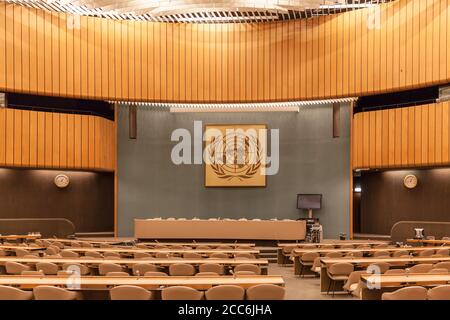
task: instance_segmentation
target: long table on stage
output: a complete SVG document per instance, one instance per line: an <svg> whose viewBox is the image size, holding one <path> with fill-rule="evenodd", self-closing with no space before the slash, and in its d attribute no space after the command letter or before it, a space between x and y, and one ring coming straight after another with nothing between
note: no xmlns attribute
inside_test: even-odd
<svg viewBox="0 0 450 320"><path fill-rule="evenodd" d="M135 237L139 239L229 239L236 240L240 239L263 240L304 240L306 232L306 221L288 220L187 220L149 219L135 219Z"/></svg>

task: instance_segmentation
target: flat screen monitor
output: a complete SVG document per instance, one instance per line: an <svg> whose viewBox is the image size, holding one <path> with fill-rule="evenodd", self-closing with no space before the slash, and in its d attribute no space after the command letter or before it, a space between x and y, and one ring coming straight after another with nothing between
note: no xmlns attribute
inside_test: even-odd
<svg viewBox="0 0 450 320"><path fill-rule="evenodd" d="M321 209L322 195L323 194L298 194L297 197L297 209Z"/></svg>

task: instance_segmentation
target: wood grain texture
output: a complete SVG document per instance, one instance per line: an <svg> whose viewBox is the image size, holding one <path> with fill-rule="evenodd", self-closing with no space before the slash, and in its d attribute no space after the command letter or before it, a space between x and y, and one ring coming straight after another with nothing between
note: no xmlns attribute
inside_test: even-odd
<svg viewBox="0 0 450 320"><path fill-rule="evenodd" d="M15 167L81 169L108 171L114 171L116 155L114 122L97 116L64 114L0 108L0 166Z"/></svg>
<svg viewBox="0 0 450 320"><path fill-rule="evenodd" d="M446 165L450 164L449 152L450 148L449 133L449 114L450 102L441 102L443 103L430 104L403 108L359 113L354 115L352 138L353 143L352 152L353 169L371 168L420 167Z"/></svg>
<svg viewBox="0 0 450 320"><path fill-rule="evenodd" d="M448 0L400 0L380 6L380 18L373 18L378 14L375 7L345 13L299 20L253 24L187 24L122 21L50 12L3 3L0 4L0 90L94 99L189 102L281 101L354 96L421 87L448 82L450 78L450 51L448 37L450 25ZM397 155L398 162L403 162L403 152ZM380 21L380 25L373 24L371 20ZM79 19L79 23L70 22Z"/></svg>

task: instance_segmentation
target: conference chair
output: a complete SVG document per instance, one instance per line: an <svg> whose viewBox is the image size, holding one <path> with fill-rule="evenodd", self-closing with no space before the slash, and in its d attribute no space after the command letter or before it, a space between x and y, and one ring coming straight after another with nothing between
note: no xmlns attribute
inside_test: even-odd
<svg viewBox="0 0 450 320"><path fill-rule="evenodd" d="M154 258L151 254L143 252L138 252L134 253L134 258L137 259L154 259Z"/></svg>
<svg viewBox="0 0 450 320"><path fill-rule="evenodd" d="M358 258L363 257L363 252L361 251L356 251L354 252L347 252L345 256L345 257L349 257Z"/></svg>
<svg viewBox="0 0 450 320"><path fill-rule="evenodd" d="M56 259L61 258L63 257L59 254L54 254L56 255L44 255L43 258L46 259Z"/></svg>
<svg viewBox="0 0 450 320"><path fill-rule="evenodd" d="M198 245L196 248L196 249L201 250L210 250L211 248L211 247L204 245Z"/></svg>
<svg viewBox="0 0 450 320"><path fill-rule="evenodd" d="M244 300L245 295L245 291L242 287L234 285L219 285L211 288L206 291L205 294L206 300Z"/></svg>
<svg viewBox="0 0 450 320"><path fill-rule="evenodd" d="M61 256L67 258L78 258L79 256L80 255L76 252L68 250L62 250L60 253Z"/></svg>
<svg viewBox="0 0 450 320"><path fill-rule="evenodd" d="M386 251L376 251L375 253L374 251L373 257L379 257L377 258L386 257L390 257L390 252Z"/></svg>
<svg viewBox="0 0 450 320"><path fill-rule="evenodd" d="M123 285L114 287L110 291L110 299L113 300L153 300L153 293L143 288L138 286L128 285Z"/></svg>
<svg viewBox="0 0 450 320"><path fill-rule="evenodd" d="M103 258L103 255L100 253L96 251L88 251L90 252L85 252L85 256L88 257L96 258L101 259Z"/></svg>
<svg viewBox="0 0 450 320"><path fill-rule="evenodd" d="M81 275L90 275L91 273L91 269L87 266L83 264L77 263L64 263L62 267L63 270L68 271L74 273L78 273Z"/></svg>
<svg viewBox="0 0 450 320"><path fill-rule="evenodd" d="M114 271L113 272L109 272L104 276L111 277L129 277L130 275L129 273L122 271L117 271L119 272Z"/></svg>
<svg viewBox="0 0 450 320"><path fill-rule="evenodd" d="M233 273L233 275L238 277L239 276L251 276L258 275L255 272L251 271L237 271Z"/></svg>
<svg viewBox="0 0 450 320"><path fill-rule="evenodd" d="M99 265L99 274L101 275L105 275L110 272L122 272L123 270L122 266L118 264L110 263L102 263L100 264Z"/></svg>
<svg viewBox="0 0 450 320"><path fill-rule="evenodd" d="M144 277L164 277L168 276L168 274L164 272L156 271L147 271L149 272L145 272Z"/></svg>
<svg viewBox="0 0 450 320"><path fill-rule="evenodd" d="M224 253L212 253L214 254L210 254L209 258L218 259L228 259L228 255Z"/></svg>
<svg viewBox="0 0 450 320"><path fill-rule="evenodd" d="M354 249L354 246L351 244L344 244L346 245L342 245L338 248L343 249Z"/></svg>
<svg viewBox="0 0 450 320"><path fill-rule="evenodd" d="M224 269L223 265L212 263L207 263L199 265L199 272L214 272L220 275L224 274Z"/></svg>
<svg viewBox="0 0 450 320"><path fill-rule="evenodd" d="M82 295L78 292L73 292L62 288L51 286L38 286L33 289L33 293L36 300L82 300Z"/></svg>
<svg viewBox="0 0 450 320"><path fill-rule="evenodd" d="M52 243L50 241L43 239L41 240L42 246L47 247L51 245Z"/></svg>
<svg viewBox="0 0 450 320"><path fill-rule="evenodd" d="M34 294L30 291L25 291L14 287L8 286L0 285L0 300L32 300Z"/></svg>
<svg viewBox="0 0 450 320"><path fill-rule="evenodd" d="M435 252L435 250L433 249L428 249L426 250L420 251L419 253L419 257L428 257L432 256Z"/></svg>
<svg viewBox="0 0 450 320"><path fill-rule="evenodd" d="M9 274L15 275L19 275L24 271L28 271L31 269L30 266L25 265L17 262L9 261L5 264L6 273Z"/></svg>
<svg viewBox="0 0 450 320"><path fill-rule="evenodd" d="M25 255L22 257L20 258L34 259L38 259L41 257L34 255L29 254ZM43 257L46 258L46 256Z"/></svg>
<svg viewBox="0 0 450 320"><path fill-rule="evenodd" d="M383 293L382 296L382 300L426 300L427 298L427 289L423 287L417 286L410 286L412 287L407 287L399 289L393 292L387 293Z"/></svg>
<svg viewBox="0 0 450 320"><path fill-rule="evenodd" d="M57 265L53 263L45 262L40 262L36 264L36 270L41 271L46 275L56 275L59 269Z"/></svg>
<svg viewBox="0 0 450 320"><path fill-rule="evenodd" d="M72 241L70 244L70 247L74 248L78 248L82 247L82 244L79 242Z"/></svg>
<svg viewBox="0 0 450 320"><path fill-rule="evenodd" d="M45 276L45 275L42 271L28 270L24 270L26 271L22 271L21 274L23 276Z"/></svg>
<svg viewBox="0 0 450 320"><path fill-rule="evenodd" d="M427 296L428 300L450 300L450 285L441 285L436 287L435 287L428 290Z"/></svg>
<svg viewBox="0 0 450 320"><path fill-rule="evenodd" d="M64 247L64 244L58 241L54 241L53 240L52 245L58 247L60 249L64 249L65 245Z"/></svg>
<svg viewBox="0 0 450 320"><path fill-rule="evenodd" d="M342 252L330 252L326 254L325 257L328 258L339 258L343 257L344 253Z"/></svg>
<svg viewBox="0 0 450 320"><path fill-rule="evenodd" d="M320 249L335 249L335 246L333 245L322 245L321 244ZM312 248L308 246L307 246L304 248Z"/></svg>
<svg viewBox="0 0 450 320"><path fill-rule="evenodd" d="M359 297L360 286L359 286L362 274L367 274L366 270L361 270L359 271L354 271L350 273L347 280L343 286L343 289L352 294Z"/></svg>
<svg viewBox="0 0 450 320"><path fill-rule="evenodd" d="M238 259L244 258L245 259L255 259L255 256L253 254L247 253L237 253L236 255L235 253L235 258Z"/></svg>
<svg viewBox="0 0 450 320"><path fill-rule="evenodd" d="M383 248L387 248L390 246L387 244L377 244L379 245L375 245L374 248L379 249Z"/></svg>
<svg viewBox="0 0 450 320"><path fill-rule="evenodd" d="M441 256L446 256L446 257L450 255L450 250L448 249L438 249L437 251L436 249L436 254L443 255Z"/></svg>
<svg viewBox="0 0 450 320"><path fill-rule="evenodd" d="M167 253L159 252L155 254L155 257L158 259L165 259L169 258L169 254Z"/></svg>
<svg viewBox="0 0 450 320"><path fill-rule="evenodd" d="M190 247L186 247L181 245L173 245L169 247L171 248L169 249L174 250L186 250L191 249Z"/></svg>
<svg viewBox="0 0 450 320"><path fill-rule="evenodd" d="M270 284L260 284L248 288L246 291L247 300L283 300L285 296L285 288L276 285Z"/></svg>
<svg viewBox="0 0 450 320"><path fill-rule="evenodd" d="M433 268L446 268L450 273L450 262L441 262L434 264Z"/></svg>
<svg viewBox="0 0 450 320"><path fill-rule="evenodd" d="M196 273L195 276L202 277L208 277L221 276L217 273L215 272L198 272L200 273Z"/></svg>
<svg viewBox="0 0 450 320"><path fill-rule="evenodd" d="M104 258L107 259L121 258L121 255L119 253L115 252L105 252L104 254Z"/></svg>
<svg viewBox="0 0 450 320"><path fill-rule="evenodd" d="M450 240L450 237L444 236L446 237L442 237L442 240Z"/></svg>
<svg viewBox="0 0 450 320"><path fill-rule="evenodd" d="M5 250L1 249L0 250L0 256L2 257L7 256L7 252Z"/></svg>
<svg viewBox="0 0 450 320"><path fill-rule="evenodd" d="M148 272L158 271L159 270L158 267L152 264L144 263L137 263L139 264L134 264L132 267L132 271L133 275L137 276L141 276Z"/></svg>
<svg viewBox="0 0 450 320"><path fill-rule="evenodd" d="M61 250L60 248L54 245L51 245L47 247L45 253L49 255L51 255L58 254Z"/></svg>
<svg viewBox="0 0 450 320"><path fill-rule="evenodd" d="M354 270L354 268L353 264L347 263L337 263L330 265L327 269L327 273L330 280L329 286L328 287L327 294L329 294L330 289L332 289L333 295L334 298L335 290L335 286L336 282L341 281L345 282L348 280L349 276Z"/></svg>
<svg viewBox="0 0 450 320"><path fill-rule="evenodd" d="M228 245L220 245L216 247L218 248L216 249L221 250L233 250L233 247Z"/></svg>
<svg viewBox="0 0 450 320"><path fill-rule="evenodd" d="M57 272L57 276L62 277L69 277L75 274L73 273L75 272L64 270L60 270Z"/></svg>
<svg viewBox="0 0 450 320"><path fill-rule="evenodd" d="M419 264L415 265L410 268L406 269L407 273L428 273L432 268L433 270L433 265L431 264Z"/></svg>
<svg viewBox="0 0 450 320"><path fill-rule="evenodd" d="M394 257L398 257L409 256L409 252L406 250L402 250L398 251L394 251L392 255Z"/></svg>
<svg viewBox="0 0 450 320"><path fill-rule="evenodd" d="M184 259L202 259L202 255L198 253L192 252L186 252L188 253L184 253L183 256Z"/></svg>
<svg viewBox="0 0 450 320"><path fill-rule="evenodd" d="M317 257L314 261L312 266L310 270L315 273L320 274L321 268L321 261L320 263L321 257Z"/></svg>
<svg viewBox="0 0 450 320"><path fill-rule="evenodd" d="M308 267L312 267L316 258L320 257L319 253L315 252L308 252L299 257L300 267L300 275L302 278L304 269Z"/></svg>
<svg viewBox="0 0 450 320"><path fill-rule="evenodd" d="M434 268L427 272L429 273L432 274L447 274L449 273L448 269L444 268Z"/></svg>
<svg viewBox="0 0 450 320"><path fill-rule="evenodd" d="M168 249L168 246L164 245L156 244L155 246L154 244L154 249Z"/></svg>
<svg viewBox="0 0 450 320"><path fill-rule="evenodd" d="M390 264L385 262L379 262L377 263L373 263L369 265L366 269L366 272L373 273L384 274L386 271L390 269Z"/></svg>
<svg viewBox="0 0 450 320"><path fill-rule="evenodd" d="M175 264L171 264L169 267L169 275L174 276L191 276L195 274L196 273L195 270L194 266L190 264L181 263L177 263Z"/></svg>
<svg viewBox="0 0 450 320"><path fill-rule="evenodd" d="M173 287L169 287L162 289L161 294L162 300L202 300L204 295L203 292L194 289L189 287L181 286L171 286Z"/></svg>
<svg viewBox="0 0 450 320"><path fill-rule="evenodd" d="M261 273L261 269L259 266L252 264L240 264L234 267L234 273L242 271L248 271L252 272L257 275L260 275Z"/></svg>
<svg viewBox="0 0 450 320"><path fill-rule="evenodd" d="M405 274L406 272L406 270L404 269L390 269L388 270L383 274L389 275L390 274L394 275L397 274Z"/></svg>
<svg viewBox="0 0 450 320"><path fill-rule="evenodd" d="M31 252L25 249L15 249L15 255L18 257L22 257L26 255L33 255L38 257L40 255L37 253Z"/></svg>
<svg viewBox="0 0 450 320"><path fill-rule="evenodd" d="M81 242L81 247L86 248L92 248L94 247L93 244L92 244L88 242Z"/></svg>
<svg viewBox="0 0 450 320"><path fill-rule="evenodd" d="M101 243L103 244L100 244L100 248L114 248L114 246L110 244L105 243Z"/></svg>

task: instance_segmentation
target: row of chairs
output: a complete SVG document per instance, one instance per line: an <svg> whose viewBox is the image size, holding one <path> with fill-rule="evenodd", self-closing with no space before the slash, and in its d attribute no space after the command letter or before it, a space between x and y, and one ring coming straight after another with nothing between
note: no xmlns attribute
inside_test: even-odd
<svg viewBox="0 0 450 320"><path fill-rule="evenodd" d="M35 264L35 270L32 269L30 265L23 264L18 262L8 261L5 265L6 273L14 275L27 274L32 274L33 271L40 272L35 274L51 275L64 274L65 271L75 272L82 275L87 275L91 274L91 269L86 265L79 263L75 264L71 263L63 264L61 269L57 264L46 262L39 262ZM212 272L218 275L222 275L226 272L224 266L220 264L210 263L202 264L198 266L198 272L192 264L179 263L169 265L168 271L170 276L191 276L197 273ZM111 263L103 263L98 265L98 271L100 275L107 275L112 272L119 272L125 275L130 275L122 265ZM161 270L158 266L146 263L140 263L132 265L131 273L136 276L141 276L149 272L160 272ZM234 267L233 274L253 274L257 275L261 274L261 267L251 264L239 264Z"/></svg>
<svg viewBox="0 0 450 320"><path fill-rule="evenodd" d="M287 255L291 254L294 249L319 249L317 250L324 249L341 249L345 252L345 249L361 249L361 250L373 248L379 249L390 248L395 248L397 247L391 245L385 244L379 244L374 246L364 245L366 244L361 245L347 244L338 245L328 244L324 244L315 246L310 244L306 245L299 244L296 246L289 246L283 247L282 252Z"/></svg>
<svg viewBox="0 0 450 320"><path fill-rule="evenodd" d="M162 300L245 300L284 300L285 289L279 286L268 284L261 284L250 287L246 290L240 286L232 285L219 285L211 288L204 292L189 287L181 286L175 286L162 289L161 294ZM26 291L10 286L0 286L0 300L79 300L83 299L82 293L52 286L37 286L32 291ZM151 300L155 298L154 292L150 291L138 286L122 285L110 289L110 296L111 300Z"/></svg>
<svg viewBox="0 0 450 320"><path fill-rule="evenodd" d="M382 300L450 300L450 285L440 285L427 290L425 287L417 286L404 287L393 292L387 292L382 294Z"/></svg>

